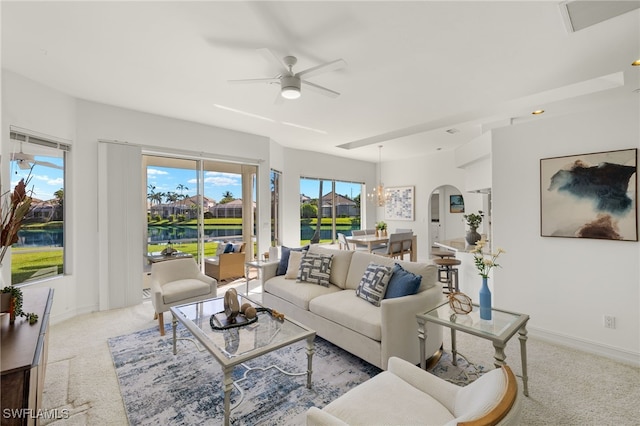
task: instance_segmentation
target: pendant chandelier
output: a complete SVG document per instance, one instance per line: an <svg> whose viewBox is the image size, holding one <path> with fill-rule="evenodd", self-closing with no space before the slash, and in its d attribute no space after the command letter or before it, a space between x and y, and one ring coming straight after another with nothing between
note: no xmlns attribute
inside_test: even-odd
<svg viewBox="0 0 640 426"><path fill-rule="evenodd" d="M377 206L384 206L385 202L385 198L384 185L381 178L381 153L382 145L378 145L379 152L378 175L378 184L375 191L375 195L377 202Z"/></svg>

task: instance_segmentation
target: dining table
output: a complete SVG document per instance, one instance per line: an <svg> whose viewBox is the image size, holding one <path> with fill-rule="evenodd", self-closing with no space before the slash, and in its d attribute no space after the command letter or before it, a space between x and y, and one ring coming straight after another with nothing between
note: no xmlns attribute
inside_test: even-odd
<svg viewBox="0 0 640 426"><path fill-rule="evenodd" d="M389 240L389 235L383 236L377 236L374 234L369 234L365 235L351 236L346 237L347 242L351 244L360 245L366 246L369 252L373 252L374 247L379 246L383 244L388 244ZM410 256L410 261L415 262L417 261L417 236L414 234L412 238L412 248Z"/></svg>

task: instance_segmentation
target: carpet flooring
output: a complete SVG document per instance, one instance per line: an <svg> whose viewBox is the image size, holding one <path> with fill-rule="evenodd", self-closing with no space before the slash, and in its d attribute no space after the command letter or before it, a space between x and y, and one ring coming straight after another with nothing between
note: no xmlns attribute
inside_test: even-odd
<svg viewBox="0 0 640 426"><path fill-rule="evenodd" d="M177 340L178 354L173 356L171 332L167 326L167 334L162 338L155 328L113 338L108 340L128 419L131 425L166 425L221 424L223 417L222 371L219 365L206 350L197 347L192 340ZM322 407L352 388L379 373L380 369L356 357L321 338L316 337L313 360L312 389L306 388L306 376L288 376L276 369L267 367L275 365L288 372L303 372L306 368L306 342L299 342L250 361L234 369L233 378L239 385L231 391L231 404L243 400L231 413L231 423L235 425L304 425L306 410L312 406ZM461 357L458 367L452 365L447 353L434 368L433 373L463 386L485 372L485 367L470 365ZM180 325L177 333L180 337L191 338L190 333Z"/></svg>

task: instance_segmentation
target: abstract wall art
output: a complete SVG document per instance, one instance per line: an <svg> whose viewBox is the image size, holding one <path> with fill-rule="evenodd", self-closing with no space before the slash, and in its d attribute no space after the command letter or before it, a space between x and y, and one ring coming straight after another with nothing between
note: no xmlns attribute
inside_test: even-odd
<svg viewBox="0 0 640 426"><path fill-rule="evenodd" d="M541 236L638 241L637 204L637 149L622 150L540 159Z"/></svg>
<svg viewBox="0 0 640 426"><path fill-rule="evenodd" d="M386 189L385 219L392 220L407 220L412 221L414 217L414 186L407 186L405 187L391 187Z"/></svg>

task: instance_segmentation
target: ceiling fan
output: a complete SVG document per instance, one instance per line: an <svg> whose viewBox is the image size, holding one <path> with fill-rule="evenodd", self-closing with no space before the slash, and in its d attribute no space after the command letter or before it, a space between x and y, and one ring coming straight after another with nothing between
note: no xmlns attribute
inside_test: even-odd
<svg viewBox="0 0 640 426"><path fill-rule="evenodd" d="M282 60L278 59L271 50L264 48L258 50L268 61L276 66L280 69L280 73L274 77L270 78L245 79L241 80L229 80L230 83L238 84L257 83L280 84L280 95L277 99L276 102L282 98L287 99L298 99L301 95L301 88L303 85L307 88L318 93L334 98L338 97L340 93L308 81L305 79L307 78L346 67L347 65L343 59L339 59L313 67L294 73L293 67L297 62L296 56L285 56Z"/></svg>
<svg viewBox="0 0 640 426"><path fill-rule="evenodd" d="M33 155L23 153L21 145L20 152L16 152L12 153L11 157L11 161L15 161L19 168L23 170L27 170L31 168L36 165L54 168L63 170L63 167L50 162L36 161Z"/></svg>

